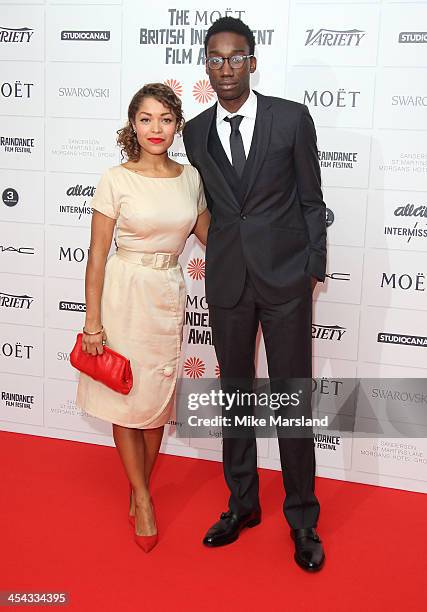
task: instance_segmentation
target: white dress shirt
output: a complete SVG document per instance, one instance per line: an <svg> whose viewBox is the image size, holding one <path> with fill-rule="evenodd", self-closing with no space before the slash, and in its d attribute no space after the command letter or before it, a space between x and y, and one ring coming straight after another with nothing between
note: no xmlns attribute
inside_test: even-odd
<svg viewBox="0 0 427 612"><path fill-rule="evenodd" d="M218 100L217 108L216 125L219 137L225 152L230 162L232 162L230 143L231 124L223 120L227 117L233 117L239 114L243 116L239 129L242 137L246 158L248 158L254 130L257 108L257 95L251 90L247 99L240 109L236 113L231 113L222 107Z"/></svg>

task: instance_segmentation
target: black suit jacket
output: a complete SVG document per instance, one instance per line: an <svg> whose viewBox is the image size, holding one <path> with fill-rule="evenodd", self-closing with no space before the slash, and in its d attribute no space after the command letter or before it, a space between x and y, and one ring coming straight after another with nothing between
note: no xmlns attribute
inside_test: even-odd
<svg viewBox="0 0 427 612"><path fill-rule="evenodd" d="M188 159L198 170L202 176L209 209L212 217L206 250L206 296L209 304L232 308L238 301L243 290L247 270L254 285L265 300L273 304L283 303L309 290L312 275L324 281L326 262L326 236L325 205L322 197L320 172L314 124L306 106L298 103L278 98L263 96L257 92L257 112L251 148L242 178L238 180L219 140L216 129L216 104L188 122L184 128L183 137Z"/></svg>

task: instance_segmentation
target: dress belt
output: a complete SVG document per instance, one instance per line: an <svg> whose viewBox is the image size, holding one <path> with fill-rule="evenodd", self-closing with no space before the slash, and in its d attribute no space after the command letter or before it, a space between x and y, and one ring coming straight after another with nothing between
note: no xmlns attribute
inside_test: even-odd
<svg viewBox="0 0 427 612"><path fill-rule="evenodd" d="M153 253L147 253L136 251L132 251L121 248L118 248L116 254L121 258L127 261L156 269L167 269L176 267L178 263L178 255L169 253L163 253L159 252Z"/></svg>

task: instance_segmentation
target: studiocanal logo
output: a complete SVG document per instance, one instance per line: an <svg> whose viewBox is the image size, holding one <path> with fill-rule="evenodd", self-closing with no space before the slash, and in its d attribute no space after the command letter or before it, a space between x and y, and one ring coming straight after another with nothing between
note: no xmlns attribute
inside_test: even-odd
<svg viewBox="0 0 427 612"><path fill-rule="evenodd" d="M358 152L344 151L322 150L318 150L318 156L321 168L348 169L354 169L354 164L358 164Z"/></svg>
<svg viewBox="0 0 427 612"><path fill-rule="evenodd" d="M329 90L317 91L319 90L310 90L312 91L305 90L303 102L304 104L316 107L331 108L329 107L344 108L356 108L358 103L358 97L361 92L354 90L346 90L342 88L335 91Z"/></svg>
<svg viewBox="0 0 427 612"><path fill-rule="evenodd" d="M13 188L7 188L3 191L2 196L2 200L5 205L9 207L12 207L16 205L19 201L19 195L17 191Z"/></svg>
<svg viewBox="0 0 427 612"><path fill-rule="evenodd" d="M8 28L0 26L0 43L29 43L34 33L34 29L25 27L23 28Z"/></svg>
<svg viewBox="0 0 427 612"><path fill-rule="evenodd" d="M34 142L35 138L8 137L0 136L0 145L6 153L20 153L31 154L35 146Z"/></svg>
<svg viewBox="0 0 427 612"><path fill-rule="evenodd" d="M33 297L25 294L23 295L19 295L9 294L4 292L0 292L0 307L5 308L11 308L28 310L31 306L34 301Z"/></svg>
<svg viewBox="0 0 427 612"><path fill-rule="evenodd" d="M402 223L400 226L390 225L384 225L384 234L387 236L399 236L407 238L407 244L414 238L427 238L427 205L411 204L413 203L406 203L395 208L393 215ZM405 219L414 219L413 227L404 226L403 224Z"/></svg>
<svg viewBox="0 0 427 612"><path fill-rule="evenodd" d="M14 408L31 410L34 403L34 396L21 393L18 393L2 391L1 394L1 399L3 403L4 407L9 407Z"/></svg>
<svg viewBox="0 0 427 612"><path fill-rule="evenodd" d="M340 342L347 330L346 328L338 325L326 325L312 324L312 338L317 339L331 341Z"/></svg>
<svg viewBox="0 0 427 612"><path fill-rule="evenodd" d="M319 30L310 29L306 30L307 36L305 43L305 46L351 46L358 47L361 41L366 34L366 32L358 29L344 30L337 30L322 28L317 29Z"/></svg>
<svg viewBox="0 0 427 612"><path fill-rule="evenodd" d="M30 99L32 92L32 87L34 87L34 83L29 83L16 80L17 81L11 82L5 81L0 84L0 96L5 98L20 99L18 98Z"/></svg>
<svg viewBox="0 0 427 612"><path fill-rule="evenodd" d="M413 31L411 32L400 32L398 38L398 43L427 43L427 32L419 32Z"/></svg>
<svg viewBox="0 0 427 612"><path fill-rule="evenodd" d="M59 304L59 309L60 311L81 312L86 312L86 304L84 303L74 302L64 301L60 301Z"/></svg>
<svg viewBox="0 0 427 612"><path fill-rule="evenodd" d="M380 332L377 337L377 342L380 343L395 344L402 345L406 346L427 347L427 337L415 335L404 334L400 333Z"/></svg>
<svg viewBox="0 0 427 612"><path fill-rule="evenodd" d="M110 31L84 30L85 31L75 30L65 30L61 32L61 41L79 41L88 42L99 41L104 42L110 40Z"/></svg>

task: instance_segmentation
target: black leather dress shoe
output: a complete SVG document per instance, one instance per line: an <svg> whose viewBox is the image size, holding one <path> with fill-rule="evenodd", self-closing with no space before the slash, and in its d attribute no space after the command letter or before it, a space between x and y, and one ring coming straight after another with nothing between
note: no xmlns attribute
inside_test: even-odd
<svg viewBox="0 0 427 612"><path fill-rule="evenodd" d="M250 528L259 524L261 520L261 512L259 511L240 517L230 511L222 513L219 521L214 524L208 531L203 540L203 544L210 547L222 546L233 542L238 539L241 530L247 527Z"/></svg>
<svg viewBox="0 0 427 612"><path fill-rule="evenodd" d="M291 536L295 543L295 553L294 557L297 564L305 570L312 572L320 570L324 564L325 558L322 543L314 528L305 528L303 529L299 529L291 530Z"/></svg>

